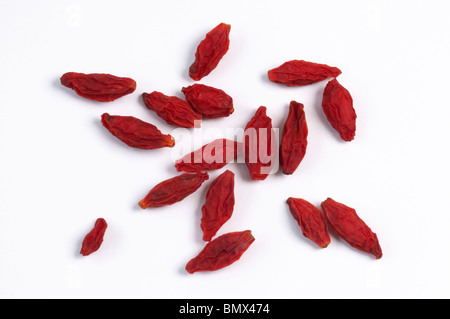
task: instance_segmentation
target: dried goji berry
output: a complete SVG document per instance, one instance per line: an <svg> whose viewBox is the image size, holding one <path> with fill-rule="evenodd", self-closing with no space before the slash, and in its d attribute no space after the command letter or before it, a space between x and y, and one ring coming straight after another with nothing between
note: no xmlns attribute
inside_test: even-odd
<svg viewBox="0 0 450 319"><path fill-rule="evenodd" d="M274 136L275 134L272 128L272 119L266 115L267 108L261 105L258 109L252 119L248 123L245 128L244 135L245 157L245 161L249 171L250 176L252 180L265 180L271 171L276 151L274 151L276 142Z"/></svg>
<svg viewBox="0 0 450 319"><path fill-rule="evenodd" d="M191 172L195 172L220 169L237 158L241 143L226 139L217 139L205 145L201 148L187 155L176 161L175 166L178 171Z"/></svg>
<svg viewBox="0 0 450 319"><path fill-rule="evenodd" d="M211 71L215 69L222 58L228 51L230 42L229 35L231 28L229 24L222 23L207 33L205 39L201 41L197 48L195 55L195 60L189 69L189 75L193 80L197 81L208 75Z"/></svg>
<svg viewBox="0 0 450 319"><path fill-rule="evenodd" d="M164 135L156 126L131 116L122 116L114 115L112 116L107 113L104 113L101 118L103 126L110 131L112 135L113 135L129 146L142 149L155 149L165 147L172 147L175 145L175 141L171 135Z"/></svg>
<svg viewBox="0 0 450 319"><path fill-rule="evenodd" d="M103 242L105 232L108 226L104 218L98 218L93 229L86 235L83 241L81 250L80 255L87 256L97 251L100 247Z"/></svg>
<svg viewBox="0 0 450 319"><path fill-rule="evenodd" d="M290 197L287 201L292 215L297 222L301 228L304 236L308 238L314 242L321 248L326 248L329 244L331 240L328 231L327 225L324 217L321 211L316 207L310 203L303 199Z"/></svg>
<svg viewBox="0 0 450 319"><path fill-rule="evenodd" d="M270 81L288 86L303 86L322 81L328 78L340 76L341 72L338 68L328 66L328 65L309 62L302 60L292 60L285 63L278 67L268 71L268 76Z"/></svg>
<svg viewBox="0 0 450 319"><path fill-rule="evenodd" d="M183 88L182 91L184 93L186 100L193 108L195 110L207 118L211 118L226 117L233 113L234 111L232 98L222 90L201 84L196 84Z"/></svg>
<svg viewBox="0 0 450 319"><path fill-rule="evenodd" d="M321 205L327 220L330 225L336 232L336 233L353 247L357 249L373 255L379 260L382 256L382 251L376 234L372 232L372 231L356 213L355 209L349 207L330 198L321 203Z"/></svg>
<svg viewBox="0 0 450 319"><path fill-rule="evenodd" d="M151 93L143 93L143 97L144 103L148 109L152 110L161 118L169 124L181 127L191 128L196 127L200 127L202 118L201 114L197 113L187 102L175 96L168 96L155 91Z"/></svg>
<svg viewBox="0 0 450 319"><path fill-rule="evenodd" d="M279 158L281 167L285 175L286 174L293 174L305 156L307 145L308 128L307 126L303 104L291 101L288 116L285 122L281 141Z"/></svg>
<svg viewBox="0 0 450 319"><path fill-rule="evenodd" d="M221 269L232 264L237 261L255 240L250 230L246 231L227 233L206 244L206 245L199 255L188 262L186 266L187 272L192 273L203 271L213 271Z"/></svg>
<svg viewBox="0 0 450 319"><path fill-rule="evenodd" d="M341 138L345 141L350 141L354 139L356 130L356 120L357 116L353 106L353 100L348 90L343 87L335 78L327 83L324 91L322 104L323 110L328 120L334 129L339 133Z"/></svg>
<svg viewBox="0 0 450 319"><path fill-rule="evenodd" d="M79 95L85 98L98 101L105 102L113 101L123 96L134 92L136 88L136 83L132 78L120 77L108 74L87 74L70 72L65 74L61 78L61 84L74 90Z"/></svg>
<svg viewBox="0 0 450 319"><path fill-rule="evenodd" d="M202 185L204 181L208 180L209 176L207 173L197 172L199 173L190 174L186 173L161 182L152 189L144 199L139 202L139 205L142 209L149 208L159 207L173 204L182 200L197 190Z"/></svg>
<svg viewBox="0 0 450 319"><path fill-rule="evenodd" d="M203 231L203 241L210 241L216 234L219 229L231 218L233 211L235 202L234 191L234 173L228 170L217 177L211 184L207 193L205 202L202 208L201 228Z"/></svg>

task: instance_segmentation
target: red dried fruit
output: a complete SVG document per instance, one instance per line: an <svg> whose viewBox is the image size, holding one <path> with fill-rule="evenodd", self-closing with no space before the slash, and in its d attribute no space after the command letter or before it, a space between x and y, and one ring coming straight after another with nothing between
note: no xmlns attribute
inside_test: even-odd
<svg viewBox="0 0 450 319"><path fill-rule="evenodd" d="M132 78L120 77L108 74L87 74L70 72L64 74L60 79L62 85L72 89L80 96L89 99L104 102L108 102L113 101L123 96L134 92L136 88L136 83Z"/></svg>
<svg viewBox="0 0 450 319"><path fill-rule="evenodd" d="M203 241L210 241L216 234L219 229L231 218L233 211L235 202L234 191L234 173L228 170L217 177L211 184L207 193L205 202L202 208L201 228L203 231Z"/></svg>
<svg viewBox="0 0 450 319"><path fill-rule="evenodd" d="M161 182L152 189L144 199L139 202L139 206L143 209L171 205L182 200L196 191L209 177L207 173L197 172L199 173L190 174L186 173Z"/></svg>
<svg viewBox="0 0 450 319"><path fill-rule="evenodd" d="M191 105L193 109L207 118L213 118L226 117L232 114L234 111L232 98L222 90L201 84L195 84L190 86L182 88L182 92L184 93L186 100Z"/></svg>
<svg viewBox="0 0 450 319"><path fill-rule="evenodd" d="M314 242L321 248L326 248L329 244L331 240L328 232L328 228L324 217L321 211L313 205L305 200L298 198L294 198L290 197L287 201L292 215L299 225L301 227L303 235L308 238Z"/></svg>
<svg viewBox="0 0 450 319"><path fill-rule="evenodd" d="M357 116L353 106L353 100L348 90L343 87L335 78L327 83L324 91L322 104L323 110L328 120L334 129L339 133L341 138L345 141L350 141L354 139L356 130L356 120Z"/></svg>
<svg viewBox="0 0 450 319"><path fill-rule="evenodd" d="M201 41L197 48L195 55L195 60L189 69L189 75L193 80L197 81L208 75L211 71L215 69L222 58L228 51L230 42L229 37L231 26L225 23L221 23L213 29L207 33L205 39Z"/></svg>
<svg viewBox="0 0 450 319"><path fill-rule="evenodd" d="M144 103L148 109L152 110L161 118L169 124L181 127L191 128L196 127L200 127L202 118L201 114L197 113L187 102L175 96L168 96L155 91L151 93L143 93L143 97Z"/></svg>
<svg viewBox="0 0 450 319"><path fill-rule="evenodd" d="M291 101L288 116L285 122L282 137L280 148L280 156L279 154L280 165L284 173L289 175L294 173L303 159L305 155L308 142L307 143L308 129L303 104Z"/></svg>
<svg viewBox="0 0 450 319"><path fill-rule="evenodd" d="M108 226L106 222L103 218L98 218L93 229L86 235L83 241L81 250L80 255L87 256L97 251L100 247L103 242L105 232Z"/></svg>
<svg viewBox="0 0 450 319"><path fill-rule="evenodd" d="M267 107L261 106L256 112L252 119L248 123L245 128L244 137L245 157L245 161L249 171L250 176L252 180L265 180L270 173L276 153L275 148L275 134L272 128L272 119L266 115Z"/></svg>
<svg viewBox="0 0 450 319"><path fill-rule="evenodd" d="M175 168L176 166L177 171L192 172L196 172L208 170L216 170L223 167L237 158L239 150L239 145L242 143L226 139L217 139L205 145L201 148L187 155L176 161Z"/></svg>
<svg viewBox="0 0 450 319"><path fill-rule="evenodd" d="M131 116L122 116L114 115L112 116L107 113L104 113L101 118L103 126L110 131L110 133L131 147L143 149L155 149L165 147L172 147L175 145L175 141L171 135L164 135L156 126Z"/></svg>
<svg viewBox="0 0 450 319"><path fill-rule="evenodd" d="M228 233L219 237L208 243L206 245L199 255L188 262L186 266L187 272L192 273L203 271L213 271L221 269L232 264L237 261L255 240L250 230L245 231Z"/></svg>
<svg viewBox="0 0 450 319"><path fill-rule="evenodd" d="M321 205L326 218L331 227L335 230L337 234L353 247L364 252L374 255L379 260L382 256L382 251L376 234L372 232L372 231L356 213L355 209L349 207L330 198L321 203Z"/></svg>
<svg viewBox="0 0 450 319"><path fill-rule="evenodd" d="M342 72L337 68L328 66L328 65L309 62L302 60L292 60L285 63L278 67L268 71L268 76L270 81L288 86L302 86L311 84L325 80L331 77L338 77Z"/></svg>

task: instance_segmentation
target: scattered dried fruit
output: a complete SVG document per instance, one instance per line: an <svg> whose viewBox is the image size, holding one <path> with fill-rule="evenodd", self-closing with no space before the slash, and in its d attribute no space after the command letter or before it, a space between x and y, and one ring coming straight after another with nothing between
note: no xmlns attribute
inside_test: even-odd
<svg viewBox="0 0 450 319"><path fill-rule="evenodd" d="M336 231L336 233L353 247L357 249L373 255L379 260L382 256L382 251L376 234L371 231L371 230L357 214L355 209L349 207L330 198L328 198L321 205L326 218L331 227Z"/></svg>
<svg viewBox="0 0 450 319"><path fill-rule="evenodd" d="M164 135L156 126L131 116L122 116L114 115L112 116L107 113L104 113L101 118L103 126L110 131L110 133L131 147L143 149L156 149L164 147L172 147L175 145L175 141L171 135Z"/></svg>
<svg viewBox="0 0 450 319"><path fill-rule="evenodd" d="M221 269L232 264L237 261L255 240L250 230L245 231L228 233L219 237L208 243L206 245L199 255L187 263L186 268L187 272L192 274L201 271L213 271Z"/></svg>
<svg viewBox="0 0 450 319"><path fill-rule="evenodd" d="M252 180L264 180L271 173L275 158L276 141L271 118L266 115L267 107L261 106L245 127L244 143L223 139L218 139L183 157L174 163L177 171L187 172L157 184L138 204L143 209L171 205L182 200L197 190L210 177L203 171L220 169L237 158L243 145L245 153L245 162ZM234 173L228 170L216 178L209 187L202 210L201 228L203 232L203 240L208 242L198 256L186 264L186 272L215 271L236 262L255 240L250 230L229 233L212 240L219 230L232 216L235 203L234 187L235 183ZM303 235L324 249L330 242L327 223L346 241L353 247L373 255L379 260L383 255L377 236L359 217L354 209L328 198L321 204L324 214L312 204L303 199L290 197L286 201L292 215L302 230ZM341 73L338 68L302 60L291 60L267 72L270 81L288 86L303 86L333 78L326 86L323 95L322 107L327 119L343 140L350 141L354 139L356 130L356 116L351 95L336 79ZM201 127L202 117L209 118L227 117L234 112L233 99L222 90L201 83L181 88L186 100L156 92L142 94L145 106L171 125L188 128ZM137 90L134 79L99 73L88 74L69 72L60 77L61 84L71 89L84 98L104 102L113 101ZM154 149L174 146L175 142L172 136L163 134L156 126L131 116L112 115L105 113L101 116L102 124L110 133L129 146L142 149ZM294 174L306 154L308 129L303 104L291 100L288 117L285 122L280 147L280 166L285 174ZM194 63L189 67L189 76L196 82L212 72L229 49L231 25L221 23L209 32L197 47ZM101 246L108 225L103 218L98 218L93 229L84 238L80 254L87 256L97 251Z"/></svg>
<svg viewBox="0 0 450 319"><path fill-rule="evenodd" d="M328 120L334 129L336 129L344 141L350 141L354 139L356 130L356 120L357 116L353 106L353 100L348 90L343 87L335 78L334 80L329 81L325 88L322 102L323 110Z"/></svg>
<svg viewBox="0 0 450 319"><path fill-rule="evenodd" d="M72 72L68 72L63 75L60 80L62 85L72 89L80 96L89 99L104 102L108 102L113 101L123 96L134 92L136 88L136 83L132 78L120 77L108 74L87 74Z"/></svg>
<svg viewBox="0 0 450 319"><path fill-rule="evenodd" d="M328 65L309 62L302 60L292 60L285 63L278 67L268 71L268 76L270 81L288 86L302 86L311 84L325 80L331 77L335 78L341 74L341 71L337 68L328 66Z"/></svg>

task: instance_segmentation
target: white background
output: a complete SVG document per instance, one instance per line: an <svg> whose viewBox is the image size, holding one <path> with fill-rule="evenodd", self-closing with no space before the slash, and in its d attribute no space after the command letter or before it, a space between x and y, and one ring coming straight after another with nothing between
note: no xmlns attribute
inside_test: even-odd
<svg viewBox="0 0 450 319"><path fill-rule="evenodd" d="M0 1L0 298L449 298L450 241L449 166L450 111L449 96L450 2L444 1L109 1ZM174 149L147 151L132 149L111 136L100 124L101 113L135 116L158 126L166 134L174 129L144 107L140 94L156 90L181 97L181 87L194 83L187 75L197 45L207 32L222 21L231 24L231 48L218 67L200 83L222 88L234 98L236 112L229 118L204 121L203 130L244 127L259 105L266 106L276 128L283 124L291 99L304 103L310 133L307 154L294 176L272 175L263 182L251 181L244 164L233 164L226 167L236 173L236 203L233 217L218 233L251 229L257 240L236 264L217 272L189 274L183 268L204 246L200 228L201 208L209 183L224 170L210 173L211 179L197 192L174 206L142 211L137 204L154 185L177 174L172 162L180 148L193 138L187 133ZM333 233L330 246L322 251L303 236L284 202L290 196L303 198L318 206L327 196L353 207L378 236L385 256L380 260L354 249ZM301 88L289 88L267 81L267 70L294 58L337 66L344 72L338 80L351 92L358 117L356 139L350 143L340 141L321 111L321 97L325 82ZM133 77L139 83L135 93L108 104L83 99L58 83L61 74L71 71ZM110 224L100 251L86 258L79 255L81 241L99 216Z"/></svg>

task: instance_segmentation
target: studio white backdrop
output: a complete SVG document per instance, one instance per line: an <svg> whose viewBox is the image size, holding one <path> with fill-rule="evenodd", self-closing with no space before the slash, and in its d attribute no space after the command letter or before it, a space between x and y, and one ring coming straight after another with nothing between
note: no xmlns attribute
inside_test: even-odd
<svg viewBox="0 0 450 319"><path fill-rule="evenodd" d="M449 169L450 107L448 100L450 5L448 1L147 1L0 1L0 298L446 298L450 297ZM222 21L231 24L230 49L217 68L199 83L223 89L233 97L236 111L228 118L203 121L202 132L224 133L226 129L244 127L259 106L265 105L275 127L282 128L291 99L304 104L309 130L307 155L294 175L273 174L264 181L250 181L245 164L231 164L226 167L236 174L236 204L232 218L220 229L219 233L250 229L257 240L238 262L218 272L189 274L183 268L204 246L200 227L201 209L209 183L225 169L213 172L201 189L178 204L154 210L141 210L136 204L159 182L177 175L173 162L182 147L192 142L196 129L178 137L176 148L147 151L132 149L110 135L100 123L100 114L130 115L152 123L168 134L175 129L144 107L140 94L155 91L181 96L181 88L194 83L187 75L197 46L207 32ZM378 236L385 256L379 260L354 249L332 232L329 248L319 249L303 236L285 204L287 197L300 197L318 205L329 196L354 208ZM269 82L266 71L294 58L337 66L343 71L338 80L351 92L358 117L355 141L344 143L330 126L320 107L325 82L299 88L289 88ZM83 99L59 83L61 75L67 72L107 73L134 78L138 85L135 93L106 104ZM84 236L100 216L110 224L101 249L87 258L78 254ZM204 142L211 140L205 133Z"/></svg>

